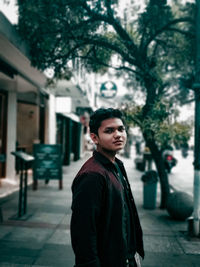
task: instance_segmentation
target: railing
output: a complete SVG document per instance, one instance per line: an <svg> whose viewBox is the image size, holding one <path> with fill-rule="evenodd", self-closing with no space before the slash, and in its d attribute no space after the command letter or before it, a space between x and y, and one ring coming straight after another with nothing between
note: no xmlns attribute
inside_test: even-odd
<svg viewBox="0 0 200 267"><path fill-rule="evenodd" d="M27 213L27 192L28 174L28 169L30 169L33 161L34 161L34 157L26 153L21 151L16 151L18 152L11 152L11 154L15 156L19 163L19 176L20 176L19 193L18 210L17 217L20 218Z"/></svg>

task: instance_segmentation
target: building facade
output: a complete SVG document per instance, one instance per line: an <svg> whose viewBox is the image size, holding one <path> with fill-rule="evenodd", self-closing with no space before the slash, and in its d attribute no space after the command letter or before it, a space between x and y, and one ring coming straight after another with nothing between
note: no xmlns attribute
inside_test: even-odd
<svg viewBox="0 0 200 267"><path fill-rule="evenodd" d="M48 142L48 124L47 116L48 112L48 95L44 90L46 79L45 75L31 66L26 45L21 41L14 27L2 13L0 13L0 178L14 179L16 165L14 156L11 153L12 151L21 150L31 153L33 143L38 142Z"/></svg>

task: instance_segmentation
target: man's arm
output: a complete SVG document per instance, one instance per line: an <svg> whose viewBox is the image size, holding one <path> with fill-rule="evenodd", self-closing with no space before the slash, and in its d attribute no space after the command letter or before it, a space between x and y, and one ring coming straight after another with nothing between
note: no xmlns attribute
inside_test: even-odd
<svg viewBox="0 0 200 267"><path fill-rule="evenodd" d="M76 267L80 266L89 267L101 267L100 262L98 257L97 244L97 227L99 219L102 202L103 189L104 185L104 178L97 173L90 174L84 174L76 178L73 184L72 189L73 196L72 205L71 231L72 246L75 254L76 262Z"/></svg>

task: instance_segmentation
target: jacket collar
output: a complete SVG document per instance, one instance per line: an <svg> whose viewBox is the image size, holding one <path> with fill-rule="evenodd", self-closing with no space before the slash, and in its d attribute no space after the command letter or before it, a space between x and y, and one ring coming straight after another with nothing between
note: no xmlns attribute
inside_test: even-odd
<svg viewBox="0 0 200 267"><path fill-rule="evenodd" d="M116 168L115 166L109 159L99 152L95 150L93 153L94 158L99 161L104 165L109 166L113 168L113 167ZM117 158L115 156L115 160L118 164L118 165L122 167L123 166L123 162Z"/></svg>

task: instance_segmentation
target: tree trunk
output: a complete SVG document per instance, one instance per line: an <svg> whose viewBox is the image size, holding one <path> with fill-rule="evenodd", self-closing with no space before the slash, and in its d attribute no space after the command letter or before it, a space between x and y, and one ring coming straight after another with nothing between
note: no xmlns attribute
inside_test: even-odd
<svg viewBox="0 0 200 267"><path fill-rule="evenodd" d="M170 188L168 180L168 175L165 169L164 163L161 152L158 147L154 139L153 138L154 134L151 130L147 129L146 132L144 129L143 135L147 145L151 151L152 157L156 165L157 171L160 179L161 191L161 201L160 208L164 209L165 207L166 209L167 199L170 192ZM156 95L157 86L157 82L156 75L154 77L154 73L153 73L150 68L148 72L149 74L150 75L146 75L144 79L145 81L145 85L147 92L146 104L144 105L143 110L143 119L148 118L148 116L152 116L151 112L158 96L159 95Z"/></svg>
<svg viewBox="0 0 200 267"><path fill-rule="evenodd" d="M124 155L126 158L130 158L131 148L132 141L132 137L128 132L127 135L127 140L126 144L124 148Z"/></svg>
<svg viewBox="0 0 200 267"><path fill-rule="evenodd" d="M164 163L161 152L153 139L149 139L144 135L144 136L146 143L150 150L154 161L157 169L158 174L160 179L161 191L161 199L160 208L162 209L166 208L167 199L170 192L170 188L168 179L168 175L165 169Z"/></svg>

